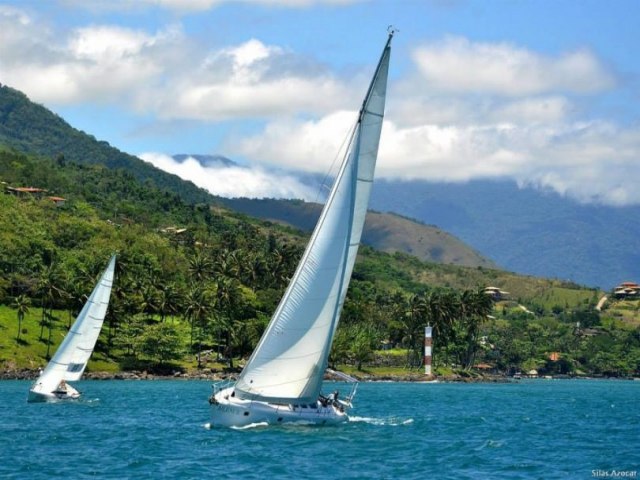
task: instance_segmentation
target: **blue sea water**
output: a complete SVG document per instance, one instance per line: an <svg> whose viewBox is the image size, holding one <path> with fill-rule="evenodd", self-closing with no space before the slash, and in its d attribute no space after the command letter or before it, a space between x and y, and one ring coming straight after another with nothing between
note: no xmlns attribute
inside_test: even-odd
<svg viewBox="0 0 640 480"><path fill-rule="evenodd" d="M155 381L85 381L76 383L85 394L82 401L56 404L26 404L28 381L0 381L0 479L102 478L117 479L429 479L490 479L605 478L605 474L638 478L640 467L640 381L539 380L504 384L468 384L362 383L359 388L351 422L333 427L259 427L242 430L208 428L210 381L159 380Z"/></svg>

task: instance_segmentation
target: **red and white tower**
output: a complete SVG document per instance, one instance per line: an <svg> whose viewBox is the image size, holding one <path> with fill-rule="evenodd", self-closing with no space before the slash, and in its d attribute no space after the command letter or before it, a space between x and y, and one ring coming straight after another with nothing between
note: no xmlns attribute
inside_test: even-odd
<svg viewBox="0 0 640 480"><path fill-rule="evenodd" d="M432 327L428 325L425 329L425 340L424 359L425 375L432 375Z"/></svg>

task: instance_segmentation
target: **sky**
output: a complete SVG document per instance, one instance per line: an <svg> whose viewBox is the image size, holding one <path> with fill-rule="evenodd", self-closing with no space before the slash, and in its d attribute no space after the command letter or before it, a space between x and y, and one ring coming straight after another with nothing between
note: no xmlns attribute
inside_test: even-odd
<svg viewBox="0 0 640 480"><path fill-rule="evenodd" d="M461 182L477 179L515 180L519 185L553 190L577 202L622 206L640 204L640 3L633 0L319 0L0 0L0 82L22 91L77 128L222 196L317 198L317 190L302 182L295 172L327 174L335 168L337 155L352 125L391 26L398 30L393 40L386 111L378 159L377 178ZM175 154L219 154L238 162L238 167L210 167L191 159L179 163L170 157Z"/></svg>

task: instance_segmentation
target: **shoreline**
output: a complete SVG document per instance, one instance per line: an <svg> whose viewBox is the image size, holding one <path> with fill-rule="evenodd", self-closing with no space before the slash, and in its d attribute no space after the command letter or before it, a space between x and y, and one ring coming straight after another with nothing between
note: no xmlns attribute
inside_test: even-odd
<svg viewBox="0 0 640 480"><path fill-rule="evenodd" d="M423 383L516 383L521 381L510 376L484 374L473 376L464 376L455 374L443 376L428 376L420 373L397 375L379 375L364 373L359 375L351 374L360 382L400 382ZM150 373L146 371L127 371L123 372L87 372L81 380L123 380L127 381L146 380L196 380L223 381L236 379L236 373L212 372L176 372L169 374ZM0 380L35 380L39 374L39 370L8 370L0 372ZM549 380L556 379L617 380L640 380L640 378L626 377L571 376L567 375L559 375L552 377L540 377L524 378L529 379ZM325 381L337 381L341 380L329 374L325 374Z"/></svg>
<svg viewBox="0 0 640 480"><path fill-rule="evenodd" d="M169 374L160 374L143 371L124 371L122 372L86 372L83 376L82 380L200 380L220 381L236 379L236 373L214 372L176 372ZM445 376L429 376L417 373L411 373L399 375L378 375L367 373L351 375L360 382L405 382L428 383L432 382L487 383L503 383L512 381L511 377L498 375L466 376L455 375ZM35 380L39 374L39 370L10 370L0 372L0 380ZM328 373L324 376L325 381L341 381L336 377Z"/></svg>

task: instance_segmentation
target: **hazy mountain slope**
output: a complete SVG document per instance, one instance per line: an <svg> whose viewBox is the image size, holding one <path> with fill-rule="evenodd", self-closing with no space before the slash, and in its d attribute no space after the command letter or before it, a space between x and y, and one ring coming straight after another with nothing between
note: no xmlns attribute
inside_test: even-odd
<svg viewBox="0 0 640 480"><path fill-rule="evenodd" d="M580 205L551 191L541 191L530 188L519 189L514 182L475 181L464 184L446 184L417 181L407 182L378 181L374 185L372 208L404 214L435 225L450 232L509 270L540 276L568 279L585 284L609 288L621 281L640 279L640 207L619 208L593 205Z"/></svg>
<svg viewBox="0 0 640 480"><path fill-rule="evenodd" d="M366 219L362 242L386 253L405 252L424 260L440 263L470 266L496 267L494 263L483 257L453 236L439 229L394 214L373 212L369 212ZM242 212L248 215L276 222L287 224L306 231L312 230L320 213L321 205L302 201L265 199L221 199L221 202L231 209Z"/></svg>

